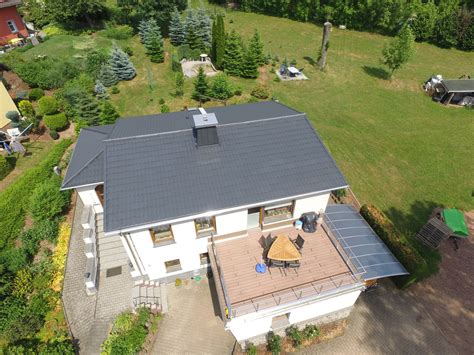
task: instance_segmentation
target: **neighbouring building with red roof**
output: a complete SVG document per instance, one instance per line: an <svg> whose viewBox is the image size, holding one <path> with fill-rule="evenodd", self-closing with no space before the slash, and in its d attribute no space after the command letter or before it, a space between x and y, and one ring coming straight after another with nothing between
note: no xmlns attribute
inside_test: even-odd
<svg viewBox="0 0 474 355"><path fill-rule="evenodd" d="M21 0L0 0L0 45L5 45L11 40L15 38L24 38L28 37L28 32L26 27L22 19L17 10L17 6L21 4Z"/></svg>

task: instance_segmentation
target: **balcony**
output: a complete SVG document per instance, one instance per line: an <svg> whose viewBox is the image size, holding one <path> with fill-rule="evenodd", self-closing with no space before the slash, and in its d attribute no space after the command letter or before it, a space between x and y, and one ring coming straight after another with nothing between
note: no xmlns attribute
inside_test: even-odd
<svg viewBox="0 0 474 355"><path fill-rule="evenodd" d="M228 318L237 317L243 315L289 304L307 301L359 286L361 282L359 269L354 266L327 226L323 224L316 233L309 234L291 227L280 228L271 231L272 236L281 235L286 235L295 240L299 233L305 240L298 271L291 269L280 270L272 267L263 274L256 273L255 268L256 264L261 262L263 249L259 241L262 235L267 236L269 232L250 231L247 237L210 244L210 256L218 292L224 311Z"/></svg>

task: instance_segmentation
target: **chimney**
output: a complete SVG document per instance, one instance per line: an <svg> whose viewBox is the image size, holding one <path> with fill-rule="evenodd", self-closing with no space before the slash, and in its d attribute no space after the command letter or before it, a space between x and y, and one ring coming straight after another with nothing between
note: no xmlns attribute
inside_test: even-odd
<svg viewBox="0 0 474 355"><path fill-rule="evenodd" d="M217 128L218 122L216 117L214 113L207 113L204 108L199 108L199 114L193 115L194 126L194 130L196 141L198 147L202 146L215 145L219 143L218 141Z"/></svg>

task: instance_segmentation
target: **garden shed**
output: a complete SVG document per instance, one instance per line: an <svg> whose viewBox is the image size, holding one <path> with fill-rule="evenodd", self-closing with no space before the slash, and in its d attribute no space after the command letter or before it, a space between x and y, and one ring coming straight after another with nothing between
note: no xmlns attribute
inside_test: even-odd
<svg viewBox="0 0 474 355"><path fill-rule="evenodd" d="M2 128L6 126L10 123L10 120L6 118L6 113L9 111L15 111L19 113L17 108L15 104L9 94L4 84L0 80L0 128Z"/></svg>
<svg viewBox="0 0 474 355"><path fill-rule="evenodd" d="M459 79L455 80L443 80L439 83L435 85L435 92L433 96L433 99L446 105L451 104L459 105L474 104L474 79Z"/></svg>

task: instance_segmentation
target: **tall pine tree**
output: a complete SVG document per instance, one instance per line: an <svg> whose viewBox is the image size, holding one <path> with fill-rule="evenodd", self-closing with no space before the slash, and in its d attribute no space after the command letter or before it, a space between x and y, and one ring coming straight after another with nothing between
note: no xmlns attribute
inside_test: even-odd
<svg viewBox="0 0 474 355"><path fill-rule="evenodd" d="M109 87L115 85L119 80L115 72L112 68L109 60L109 62L104 63L101 68L98 75L98 80L107 87Z"/></svg>
<svg viewBox="0 0 474 355"><path fill-rule="evenodd" d="M104 100L101 103L98 123L101 125L113 124L119 117L119 115L115 108L110 101Z"/></svg>
<svg viewBox="0 0 474 355"><path fill-rule="evenodd" d="M254 34L251 39L249 43L249 50L253 55L255 59L257 66L261 66L265 64L265 56L263 50L263 44L260 38L260 36L257 30L255 28Z"/></svg>
<svg viewBox="0 0 474 355"><path fill-rule="evenodd" d="M200 66L199 69L198 74L194 82L194 91L192 95L192 98L198 101L207 101L207 96L209 92L209 86L204 70L202 66Z"/></svg>
<svg viewBox="0 0 474 355"><path fill-rule="evenodd" d="M145 19L142 19L139 24L138 27L138 32L140 39L141 42L144 43L146 37L149 30L149 20Z"/></svg>
<svg viewBox="0 0 474 355"><path fill-rule="evenodd" d="M144 45L147 50L147 55L149 55L152 62L160 63L164 62L164 57L163 40L160 29L157 24L155 20L149 20L149 29L145 37Z"/></svg>
<svg viewBox="0 0 474 355"><path fill-rule="evenodd" d="M233 29L232 32L227 36L225 44L225 51L223 59L223 66L227 74L235 76L240 76L242 73L243 51L241 38Z"/></svg>
<svg viewBox="0 0 474 355"><path fill-rule="evenodd" d="M203 49L204 44L202 40L198 34L198 22L195 15L194 11L192 9L188 11L184 27L185 29L185 43L188 44L191 49Z"/></svg>
<svg viewBox="0 0 474 355"><path fill-rule="evenodd" d="M98 103L96 99L92 95L82 92L78 96L76 102L74 109L75 109L77 120L85 123L89 126L93 125L97 125L99 121L99 112L100 114Z"/></svg>
<svg viewBox="0 0 474 355"><path fill-rule="evenodd" d="M127 54L114 43L112 52L111 57L109 63L112 70L115 74L119 80L131 80L136 76L136 72L135 68L129 58Z"/></svg>
<svg viewBox="0 0 474 355"><path fill-rule="evenodd" d="M213 24L212 35L212 39L211 58L214 64L217 69L223 69L223 61L225 50L225 36L226 38L225 32L223 16L218 14Z"/></svg>
<svg viewBox="0 0 474 355"><path fill-rule="evenodd" d="M198 10L197 15L197 34L200 38L205 48L210 48L211 46L212 37L211 28L211 20L207 13L205 9L202 8Z"/></svg>
<svg viewBox="0 0 474 355"><path fill-rule="evenodd" d="M250 47L245 50L242 66L241 69L241 76L245 78L257 78L258 76L258 71L257 69L258 67L255 54Z"/></svg>
<svg viewBox="0 0 474 355"><path fill-rule="evenodd" d="M175 46L178 46L183 44L185 40L185 33L184 26L180 18L180 15L176 7L175 7L173 12L171 18L169 26L169 35L171 43Z"/></svg>

